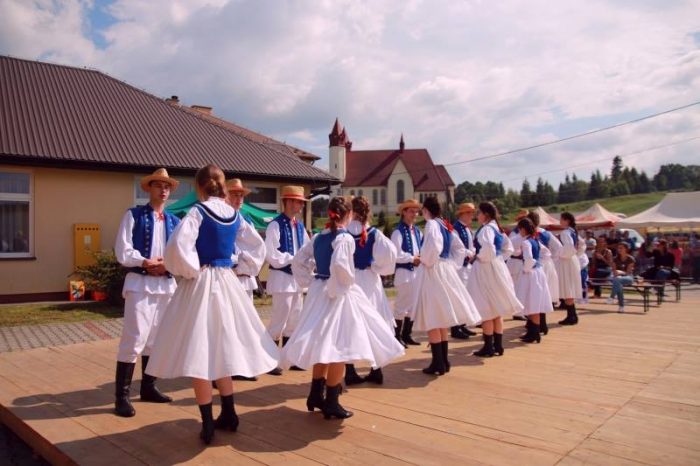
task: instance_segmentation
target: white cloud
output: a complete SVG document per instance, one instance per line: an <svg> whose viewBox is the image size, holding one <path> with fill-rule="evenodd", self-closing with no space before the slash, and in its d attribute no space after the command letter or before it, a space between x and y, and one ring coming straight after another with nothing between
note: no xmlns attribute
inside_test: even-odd
<svg viewBox="0 0 700 466"><path fill-rule="evenodd" d="M109 45L102 51L91 43L85 24L92 4L75 0L38 1L0 0L0 52L94 67L161 96L178 94L185 103L211 105L219 116L298 144L324 157L328 132L336 115L346 125L355 148L395 147L402 131L409 147L427 147L438 162L446 163L541 142L690 102L700 97L700 2L630 1L596 0L588 2L506 1L335 1L117 0L108 8L118 21L103 32ZM700 108L696 108L578 140L502 158L449 167L454 180L505 180L654 146L700 134ZM697 163L700 145L694 142L631 157L628 161L652 172L663 162ZM545 175L556 184L563 172ZM581 168L576 173L586 178L591 169Z"/></svg>

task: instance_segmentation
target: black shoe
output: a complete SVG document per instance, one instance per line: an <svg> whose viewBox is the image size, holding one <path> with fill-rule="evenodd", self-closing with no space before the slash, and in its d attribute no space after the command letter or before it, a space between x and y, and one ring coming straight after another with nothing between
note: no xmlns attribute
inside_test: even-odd
<svg viewBox="0 0 700 466"><path fill-rule="evenodd" d="M213 419L212 408L212 403L207 403L209 404L199 405L199 408L202 421L202 429L200 433L200 437L205 444L209 445L214 437L215 428L215 424Z"/></svg>
<svg viewBox="0 0 700 466"><path fill-rule="evenodd" d="M364 381L367 382L371 382L380 385L384 384L383 383L383 374L381 368L377 368L377 369L372 368L367 376L365 376Z"/></svg>
<svg viewBox="0 0 700 466"><path fill-rule="evenodd" d="M533 343L535 342L540 343L541 339L539 328L539 325L535 324L530 321L528 321L529 324L527 333L525 336L521 337L521 341L525 343Z"/></svg>
<svg viewBox="0 0 700 466"><path fill-rule="evenodd" d="M257 377L253 376L254 377L248 377L240 375L233 375L235 376L231 376L231 379L235 381L247 381L254 382L258 380Z"/></svg>
<svg viewBox="0 0 700 466"><path fill-rule="evenodd" d="M500 356L504 355L503 338L503 334L496 333L495 332L493 336L494 338L494 353L499 355Z"/></svg>
<svg viewBox="0 0 700 466"><path fill-rule="evenodd" d="M407 345L411 345L415 346L420 345L420 343L412 339L412 335L413 321L406 317L403 322L403 325L401 333L401 340Z"/></svg>
<svg viewBox="0 0 700 466"><path fill-rule="evenodd" d="M277 376L281 376L283 374L283 370L281 368L277 367L268 372L269 375Z"/></svg>
<svg viewBox="0 0 700 466"><path fill-rule="evenodd" d="M309 394L307 398L306 405L309 412L313 412L316 408L322 411L324 403L324 393L326 378L319 378L317 379L312 379L311 386Z"/></svg>
<svg viewBox="0 0 700 466"><path fill-rule="evenodd" d="M289 368L292 371L304 371L306 370L298 366L294 365Z"/></svg>
<svg viewBox="0 0 700 466"><path fill-rule="evenodd" d="M512 315L512 320L519 321L523 321L528 320L524 317L519 315L514 315L513 317Z"/></svg>
<svg viewBox="0 0 700 466"><path fill-rule="evenodd" d="M400 344L405 348L407 348L407 346L402 340L401 334L402 330L403 320L397 319L395 321L396 326L395 327L395 337Z"/></svg>
<svg viewBox="0 0 700 466"><path fill-rule="evenodd" d="M215 429L226 430L236 432L239 424L239 419L235 411L234 398L234 395L221 396L221 412L218 418L214 422Z"/></svg>
<svg viewBox="0 0 700 466"><path fill-rule="evenodd" d="M326 385L326 397L323 404L322 410L325 419L330 419L334 417L338 419L345 419L353 416L353 413L344 409L339 403L339 396L342 391L342 385L339 384L333 387Z"/></svg>
<svg viewBox="0 0 700 466"><path fill-rule="evenodd" d="M578 322L578 318L576 312L575 305L567 305L567 316L564 320L560 321L559 322L560 325L576 325Z"/></svg>
<svg viewBox="0 0 700 466"><path fill-rule="evenodd" d="M431 364L426 368L423 369L423 373L431 375L444 375L446 371L445 363L443 354L442 343L430 343L430 345L432 356Z"/></svg>
<svg viewBox="0 0 700 466"><path fill-rule="evenodd" d="M563 310L567 309L566 308L565 300L561 299L560 299L558 307L558 309Z"/></svg>
<svg viewBox="0 0 700 466"><path fill-rule="evenodd" d="M451 337L455 339L460 339L464 340L469 338L469 335L464 332L462 326L457 325L459 326L455 326L451 327L450 332Z"/></svg>
<svg viewBox="0 0 700 466"><path fill-rule="evenodd" d="M483 334L484 346L479 350L474 352L473 355L480 357L491 357L495 354L493 342L494 342L494 335L489 335Z"/></svg>
<svg viewBox="0 0 700 466"><path fill-rule="evenodd" d="M358 375L355 369L354 364L345 364L346 372L345 370L345 375L344 379L347 386L360 384L365 382L365 379Z"/></svg>
<svg viewBox="0 0 700 466"><path fill-rule="evenodd" d="M468 329L466 325L461 325L462 332L466 335L470 337L472 336L476 336L478 334Z"/></svg>
<svg viewBox="0 0 700 466"><path fill-rule="evenodd" d="M546 317L546 313L540 313L540 321L539 330L541 334L547 335L549 329L548 329Z"/></svg>
<svg viewBox="0 0 700 466"><path fill-rule="evenodd" d="M116 367L115 384L115 414L122 417L132 417L135 415L135 411L129 399L130 386L132 381L133 373L135 367L135 363L118 362Z"/></svg>
<svg viewBox="0 0 700 466"><path fill-rule="evenodd" d="M155 384L157 378L146 374L146 368L148 364L149 356L142 356L142 380L140 390L140 397L141 401L157 403L167 403L172 402L172 398L159 391Z"/></svg>
<svg viewBox="0 0 700 466"><path fill-rule="evenodd" d="M528 319L525 326L526 332L518 338L522 341L523 341L531 335L532 331L531 326L532 328L533 324L532 321Z"/></svg>
<svg viewBox="0 0 700 466"><path fill-rule="evenodd" d="M448 341L442 341L441 344L441 351L445 368L445 372L448 373L450 372L451 364L449 363L448 356L448 345L449 347Z"/></svg>

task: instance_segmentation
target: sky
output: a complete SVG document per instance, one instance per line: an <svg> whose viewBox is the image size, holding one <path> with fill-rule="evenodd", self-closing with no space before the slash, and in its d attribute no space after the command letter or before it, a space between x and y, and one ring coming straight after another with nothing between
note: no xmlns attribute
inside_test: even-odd
<svg viewBox="0 0 700 466"><path fill-rule="evenodd" d="M183 104L212 106L216 115L324 157L316 164L327 167L328 135L336 116L346 128L355 149L384 149L396 147L403 132L407 148L427 148L437 163L450 164L448 170L455 182L501 181L508 187L519 188L525 177L533 184L540 173L556 187L567 171L588 179L592 170L609 171L611 157L622 154L624 163L653 174L662 163L700 164L700 139L668 145L700 136L700 105L588 137L489 160L461 163L471 159L568 136L700 101L700 1L653 0L524 1L311 0L0 0L0 54L97 69L162 98L177 94Z"/></svg>

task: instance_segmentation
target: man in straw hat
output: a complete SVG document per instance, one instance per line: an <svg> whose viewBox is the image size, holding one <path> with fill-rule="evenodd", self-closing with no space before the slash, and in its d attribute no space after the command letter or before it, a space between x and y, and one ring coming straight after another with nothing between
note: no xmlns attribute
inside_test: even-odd
<svg viewBox="0 0 700 466"><path fill-rule="evenodd" d="M179 182L168 175L166 169L160 167L153 174L143 177L140 184L143 191L149 193L150 203L127 210L120 225L116 239L115 252L117 260L128 269L123 288L125 303L123 328L117 356L115 414L124 417L135 416L135 411L129 399L130 387L137 357L142 354L142 379L140 391L140 400L158 403L171 402L171 398L161 393L155 386L156 378L146 374L146 368L159 323L171 297L176 289L176 281L165 269L163 258L166 242L179 222L179 218L164 211L165 204L173 190L177 188Z"/></svg>
<svg viewBox="0 0 700 466"><path fill-rule="evenodd" d="M414 225L422 207L418 201L411 199L402 203L398 206L397 213L401 216L401 220L392 234L391 239L397 249L398 253L394 283L397 293L394 305L394 314L396 326L395 331L395 336L404 346L411 345L419 345L419 343L412 339L412 332L413 322L409 316L414 312L418 297L416 283L417 268L420 264L420 250L422 243L422 234L419 228Z"/></svg>
<svg viewBox="0 0 700 466"><path fill-rule="evenodd" d="M523 270L524 264L521 246L522 242L522 237L519 233L519 229L516 225L509 234L509 239L512 244L513 249L513 253L507 261L507 266L514 284L515 285L518 281ZM515 217L516 224L522 219L528 216L529 212L527 209L520 209ZM513 316L513 320L526 320L524 317L518 315Z"/></svg>
<svg viewBox="0 0 700 466"><path fill-rule="evenodd" d="M302 212L307 201L305 197L303 186L282 186L281 191L281 197L284 211L267 226L265 242L267 260L270 265L270 269L267 285L267 291L272 297L272 312L268 327L268 331L274 340L284 346L295 329L299 319L303 304L303 290L297 283L292 274L291 264L294 256L309 239L303 223L295 217ZM273 375L281 375L281 369L277 368L269 373Z"/></svg>
<svg viewBox="0 0 700 466"><path fill-rule="evenodd" d="M474 242L473 234L470 228L476 210L474 204L469 202L460 204L456 212L457 219L453 225L455 231L466 248L467 253L463 263L458 272L461 279L466 287L471 269L471 261L474 257L476 252ZM468 329L465 325L451 327L451 337L458 339L467 339L476 334Z"/></svg>

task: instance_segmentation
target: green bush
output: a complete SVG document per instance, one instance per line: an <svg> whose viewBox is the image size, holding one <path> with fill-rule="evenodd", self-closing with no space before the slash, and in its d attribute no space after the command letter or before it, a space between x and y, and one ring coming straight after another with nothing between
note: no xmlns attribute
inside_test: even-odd
<svg viewBox="0 0 700 466"><path fill-rule="evenodd" d="M91 265L77 267L72 275L81 278L85 283L86 289L93 291L101 291L108 293L108 300L113 303L118 303L122 302L122 290L127 270L116 259L114 252L111 250L104 250L93 253L95 259L95 263Z"/></svg>

